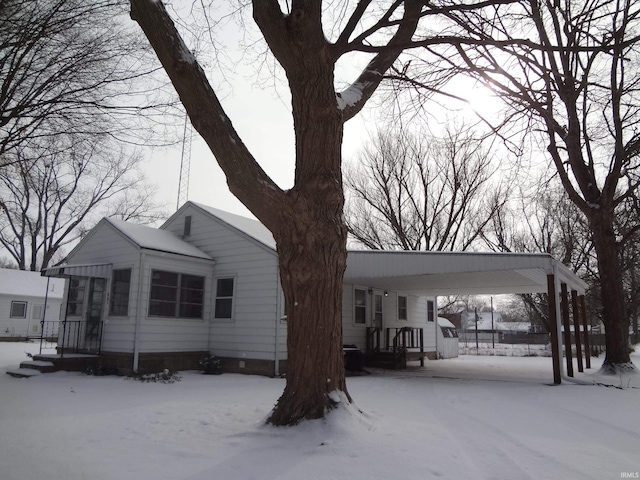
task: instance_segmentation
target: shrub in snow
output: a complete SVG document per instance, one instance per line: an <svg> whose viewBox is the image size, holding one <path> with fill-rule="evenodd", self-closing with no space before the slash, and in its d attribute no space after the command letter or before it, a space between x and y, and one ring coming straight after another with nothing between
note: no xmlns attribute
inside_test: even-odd
<svg viewBox="0 0 640 480"><path fill-rule="evenodd" d="M87 375L97 376L118 375L118 368L112 365L105 365L99 364L101 365L90 365L86 367L83 373Z"/></svg>
<svg viewBox="0 0 640 480"><path fill-rule="evenodd" d="M200 368L204 374L214 375L218 375L222 374L222 366L221 361L218 357L214 356L206 356L199 361Z"/></svg>
<svg viewBox="0 0 640 480"><path fill-rule="evenodd" d="M174 383L179 381L183 378L179 373L175 372L171 372L169 369L165 369L161 372L145 374L135 374L132 378L140 381L146 383L166 383L164 384Z"/></svg>

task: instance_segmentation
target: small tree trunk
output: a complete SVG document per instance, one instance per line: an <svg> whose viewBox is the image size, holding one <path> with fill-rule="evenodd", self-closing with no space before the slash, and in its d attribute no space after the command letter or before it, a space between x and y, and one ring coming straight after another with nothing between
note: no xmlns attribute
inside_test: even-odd
<svg viewBox="0 0 640 480"><path fill-rule="evenodd" d="M602 316L606 331L606 355L603 367L614 372L619 366L631 364L628 342L628 319L626 313L622 273L619 261L617 244L612 221L613 216L608 216L606 212L598 212L588 216L592 228L594 245L597 257L601 288L603 309Z"/></svg>

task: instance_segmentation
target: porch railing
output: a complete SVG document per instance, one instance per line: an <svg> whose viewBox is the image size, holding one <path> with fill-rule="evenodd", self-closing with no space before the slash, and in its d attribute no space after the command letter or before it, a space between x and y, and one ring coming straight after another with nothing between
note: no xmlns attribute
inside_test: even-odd
<svg viewBox="0 0 640 480"><path fill-rule="evenodd" d="M99 354L101 345L103 326L103 322L92 323L81 320L75 321L66 320L58 322L42 322L42 330L40 351L55 339L57 340L57 348L59 353L63 358L65 353L80 353Z"/></svg>
<svg viewBox="0 0 640 480"><path fill-rule="evenodd" d="M424 328L406 327L388 328L384 329L384 345L381 341L381 337L382 329L375 327L369 327L367 330L367 354L370 359L375 357L384 355L392 357L394 368L405 368L409 356L413 356L417 360L418 358L423 366L424 362Z"/></svg>
<svg viewBox="0 0 640 480"><path fill-rule="evenodd" d="M59 329L62 323L58 321L41 321L40 349L39 353L41 354L43 349L49 349L54 348L57 346L59 335Z"/></svg>
<svg viewBox="0 0 640 480"><path fill-rule="evenodd" d="M366 351L369 355L374 352L379 352L381 348L381 328L377 327L367 327L366 347Z"/></svg>

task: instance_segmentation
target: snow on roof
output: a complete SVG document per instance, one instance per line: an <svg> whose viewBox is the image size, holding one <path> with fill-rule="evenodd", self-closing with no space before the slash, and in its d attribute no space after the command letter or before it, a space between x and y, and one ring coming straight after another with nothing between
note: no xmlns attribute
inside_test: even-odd
<svg viewBox="0 0 640 480"><path fill-rule="evenodd" d="M274 250L276 249L276 243L271 232L258 220L234 214L192 201L190 202L208 213L216 217L229 225L268 247Z"/></svg>
<svg viewBox="0 0 640 480"><path fill-rule="evenodd" d="M25 296L40 297L44 298L47 293L47 278L41 276L40 272L6 269L0 269L0 294L15 296ZM48 296L51 298L57 298L61 299L63 297L65 280L61 279L57 279L51 278L49 284Z"/></svg>
<svg viewBox="0 0 640 480"><path fill-rule="evenodd" d="M441 317L437 317L437 321L439 326L441 327L456 328L455 326L452 322L445 318Z"/></svg>
<svg viewBox="0 0 640 480"><path fill-rule="evenodd" d="M211 257L196 247L184 241L170 231L163 230L155 228L131 223L121 220L110 218L103 219L140 247L146 249L211 260Z"/></svg>

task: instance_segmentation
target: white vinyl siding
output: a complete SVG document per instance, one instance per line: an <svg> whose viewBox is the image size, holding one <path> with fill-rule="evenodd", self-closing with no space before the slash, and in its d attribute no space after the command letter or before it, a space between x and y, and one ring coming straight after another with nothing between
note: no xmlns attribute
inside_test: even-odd
<svg viewBox="0 0 640 480"><path fill-rule="evenodd" d="M191 233L187 241L214 258L213 279L234 277L233 288L232 319L214 319L217 282L212 279L210 317L204 317L211 319L209 342L210 351L217 356L265 360L274 360L276 349L276 322L279 323L278 347L279 359L286 359L286 322L279 321L284 313L282 303L277 300L282 295L279 282L277 257L274 251L228 226L196 207L188 206L162 227L179 235L183 233L184 216L191 216Z"/></svg>
<svg viewBox="0 0 640 480"><path fill-rule="evenodd" d="M399 328L409 326L423 329L426 352L436 351L436 336L435 323L427 323L427 300L434 301L432 297L420 297L400 292L388 291L388 296L383 296L383 328ZM356 344L363 352L366 347L366 329L354 323L354 297L353 293L355 288L366 289L365 287L346 284L343 287L343 307L342 311L343 321L343 344ZM407 320L398 320L397 298L399 294L407 298ZM373 297L367 293L367 298Z"/></svg>

